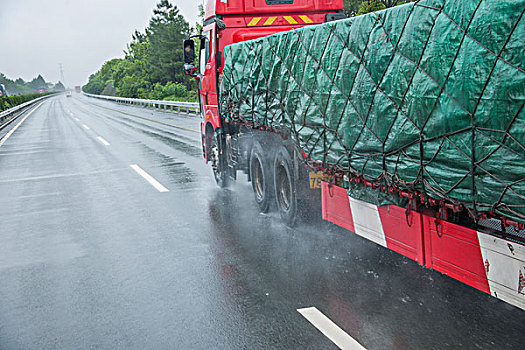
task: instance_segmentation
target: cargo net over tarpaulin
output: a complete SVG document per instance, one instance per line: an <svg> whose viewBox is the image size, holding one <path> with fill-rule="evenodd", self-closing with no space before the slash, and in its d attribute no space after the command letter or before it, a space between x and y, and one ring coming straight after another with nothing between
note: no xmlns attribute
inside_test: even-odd
<svg viewBox="0 0 525 350"><path fill-rule="evenodd" d="M221 87L221 104L223 115L231 122L238 122L250 127L264 127L288 134L309 157L329 171L344 172L349 179L358 178L375 183L380 188L401 190L466 208L475 219L486 213L495 213L525 224L525 0L422 0L402 6L345 20L308 27L226 47L224 75ZM356 186L348 186L349 196L359 196Z"/></svg>

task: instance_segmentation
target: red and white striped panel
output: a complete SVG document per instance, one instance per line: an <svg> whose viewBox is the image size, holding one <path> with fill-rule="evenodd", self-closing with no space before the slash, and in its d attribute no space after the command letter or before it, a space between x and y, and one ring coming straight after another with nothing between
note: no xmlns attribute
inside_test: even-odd
<svg viewBox="0 0 525 350"><path fill-rule="evenodd" d="M393 205L380 207L349 197L345 189L323 183L322 191L323 211L324 219L347 229L382 246L392 250L416 261L420 264L440 272L525 310L525 247L502 239L461 226L445 222L437 226L434 218L414 212L407 214L405 209Z"/></svg>
<svg viewBox="0 0 525 350"><path fill-rule="evenodd" d="M395 206L380 207L349 197L346 190L340 187L334 186L329 187L327 183L323 183L322 188L323 214L324 219L349 230L380 245L403 255L424 265L423 243L422 238L421 215L412 211L408 217L405 209Z"/></svg>
<svg viewBox="0 0 525 350"><path fill-rule="evenodd" d="M518 307L525 309L525 247L522 245L506 241L481 232L477 232L482 256L487 272L487 277L491 295Z"/></svg>
<svg viewBox="0 0 525 350"><path fill-rule="evenodd" d="M517 307L525 310L525 246L468 228L443 221L438 227L434 218L423 216L424 225L425 259L426 267L434 269Z"/></svg>

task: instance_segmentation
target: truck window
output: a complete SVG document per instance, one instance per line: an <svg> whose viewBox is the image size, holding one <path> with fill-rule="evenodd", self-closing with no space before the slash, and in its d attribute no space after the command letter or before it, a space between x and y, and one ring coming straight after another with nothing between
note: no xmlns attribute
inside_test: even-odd
<svg viewBox="0 0 525 350"><path fill-rule="evenodd" d="M206 31L208 32L203 33L203 38L201 41L200 61L200 74L204 74L206 66L210 58L211 54L211 31Z"/></svg>

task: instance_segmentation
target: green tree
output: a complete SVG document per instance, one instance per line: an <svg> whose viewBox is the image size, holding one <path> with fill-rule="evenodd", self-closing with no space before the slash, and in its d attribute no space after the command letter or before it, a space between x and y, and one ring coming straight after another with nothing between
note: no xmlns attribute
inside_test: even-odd
<svg viewBox="0 0 525 350"><path fill-rule="evenodd" d="M416 0L343 0L343 9L345 13L348 17L352 17L358 15L366 14L367 13L385 9L386 8L394 7L408 2L412 2Z"/></svg>
<svg viewBox="0 0 525 350"><path fill-rule="evenodd" d="M113 59L106 62L98 72L90 76L88 84L85 85L83 89L85 92L95 94L101 94L106 88L110 84L116 84L115 78L120 71L120 67L124 59Z"/></svg>
<svg viewBox="0 0 525 350"><path fill-rule="evenodd" d="M88 82L83 88L82 90L87 93L94 94L101 94L105 87L97 72L97 73L91 75Z"/></svg>
<svg viewBox="0 0 525 350"><path fill-rule="evenodd" d="M203 4L199 4L198 7L198 13L199 11L198 20L196 24L195 33L195 34L199 34L202 32L205 15L205 10Z"/></svg>
<svg viewBox="0 0 525 350"><path fill-rule="evenodd" d="M37 93L40 88L46 88L52 85L52 84L46 82L44 78L40 75L32 80L31 82L25 82L23 79L19 78L15 80L10 79L4 75L5 74L0 73L0 83L4 85L9 95L24 95Z"/></svg>
<svg viewBox="0 0 525 350"><path fill-rule="evenodd" d="M388 8L403 4L409 1L401 0L380 0L381 2L385 7L386 8Z"/></svg>
<svg viewBox="0 0 525 350"><path fill-rule="evenodd" d="M40 75L38 75L38 76L28 83L26 84L31 88L37 90L41 88L41 87L45 87L47 85L45 79Z"/></svg>
<svg viewBox="0 0 525 350"><path fill-rule="evenodd" d="M169 81L182 82L187 81L183 71L183 60L182 41L190 36L191 32L189 24L179 12L176 6L172 5L168 0L161 0L154 11L154 15L146 31L146 36L151 46L149 58L149 62L154 68L151 73L150 81L165 84Z"/></svg>
<svg viewBox="0 0 525 350"><path fill-rule="evenodd" d="M137 98L150 98L152 87L150 82L146 80L139 76L133 75L129 76L129 75L123 78L117 91L117 95L124 97Z"/></svg>
<svg viewBox="0 0 525 350"><path fill-rule="evenodd" d="M384 4L379 0L368 0L364 1L360 4L359 9L357 15L360 15L385 9L386 8Z"/></svg>
<svg viewBox="0 0 525 350"><path fill-rule="evenodd" d="M355 16L358 12L359 10L359 6L362 1L363 0L344 0L343 3L343 10L345 14L347 17L351 17Z"/></svg>
<svg viewBox="0 0 525 350"><path fill-rule="evenodd" d="M178 9L167 0L160 0L153 12L149 25L144 32L135 31L132 36L132 40L127 46L124 59L111 60L104 64L100 71L91 76L89 81L83 90L87 92L100 93L108 83L113 83L117 95L127 97L162 98L173 98L174 96L182 98L192 98L188 91L196 89L195 83L185 77L183 69L182 41L191 35L192 29L189 24L180 13ZM176 93L173 93L173 86L177 86ZM180 91L181 86L184 91Z"/></svg>
<svg viewBox="0 0 525 350"><path fill-rule="evenodd" d="M56 91L65 91L65 87L62 82L59 81L55 86L54 84L53 90Z"/></svg>

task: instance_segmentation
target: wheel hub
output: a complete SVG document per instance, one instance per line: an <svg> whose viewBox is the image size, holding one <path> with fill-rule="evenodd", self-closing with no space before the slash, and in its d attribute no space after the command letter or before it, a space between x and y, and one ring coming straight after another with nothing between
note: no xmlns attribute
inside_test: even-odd
<svg viewBox="0 0 525 350"><path fill-rule="evenodd" d="M280 173L279 189L278 194L279 192L279 200L284 210L289 210L290 206L290 196L291 192L287 175L286 171L281 165L279 173Z"/></svg>
<svg viewBox="0 0 525 350"><path fill-rule="evenodd" d="M256 163L254 167L254 171L253 178L254 176L253 182L254 180L256 194L258 198L262 198L264 195L264 180L262 177L262 170L261 165L259 161L256 161Z"/></svg>

